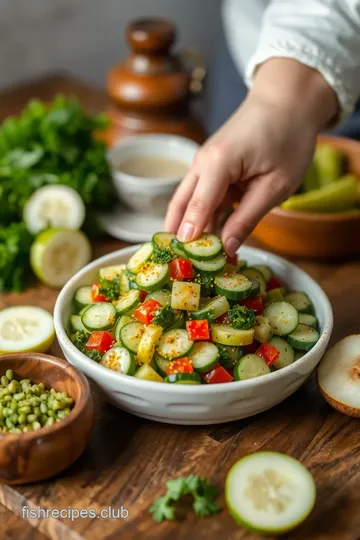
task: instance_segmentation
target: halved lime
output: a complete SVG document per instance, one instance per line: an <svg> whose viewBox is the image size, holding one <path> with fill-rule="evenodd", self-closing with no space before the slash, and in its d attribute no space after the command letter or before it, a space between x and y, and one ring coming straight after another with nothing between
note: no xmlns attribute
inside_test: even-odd
<svg viewBox="0 0 360 540"><path fill-rule="evenodd" d="M227 476L225 486L225 498L230 513L237 523L252 531L268 534L282 534L296 527L309 515L314 506L316 498L316 487L312 475L300 462L289 456L275 452L266 451L255 453L241 459L232 466Z"/></svg>
<svg viewBox="0 0 360 540"><path fill-rule="evenodd" d="M30 256L30 260L32 268L37 277L45 284L51 287L60 287L64 285L68 279L89 262L91 257L91 246L89 241L85 235L80 231L65 229L49 229L39 234L32 246Z"/></svg>
<svg viewBox="0 0 360 540"><path fill-rule="evenodd" d="M4 309L0 311L0 353L33 352L45 352L51 345L55 337L53 319L52 315L42 308L31 306L15 306Z"/></svg>

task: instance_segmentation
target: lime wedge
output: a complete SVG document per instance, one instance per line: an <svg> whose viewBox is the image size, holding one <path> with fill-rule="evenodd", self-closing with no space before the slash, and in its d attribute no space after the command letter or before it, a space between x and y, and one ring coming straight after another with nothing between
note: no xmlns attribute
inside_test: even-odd
<svg viewBox="0 0 360 540"><path fill-rule="evenodd" d="M32 268L37 277L45 284L51 287L61 287L79 270L88 263L91 257L91 246L89 241L85 235L80 231L65 229L49 229L39 234L32 246L30 256L30 260Z"/></svg>
<svg viewBox="0 0 360 540"><path fill-rule="evenodd" d="M241 459L232 466L227 476L225 486L225 498L230 513L237 523L252 531L267 534L281 534L291 530L300 524L310 513L314 506L316 497L316 487L311 474L299 461L286 455L274 452L257 452Z"/></svg>
<svg viewBox="0 0 360 540"><path fill-rule="evenodd" d="M0 310L0 353L33 352L45 352L52 344L55 336L54 331L53 316L42 308L31 306L16 306Z"/></svg>

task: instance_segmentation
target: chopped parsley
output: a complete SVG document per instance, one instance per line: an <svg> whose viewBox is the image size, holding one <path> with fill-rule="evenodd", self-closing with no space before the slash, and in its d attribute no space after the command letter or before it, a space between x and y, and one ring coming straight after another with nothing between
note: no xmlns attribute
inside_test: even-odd
<svg viewBox="0 0 360 540"><path fill-rule="evenodd" d="M155 315L152 320L152 324L158 325L164 328L168 327L169 326L173 323L175 319L175 315L174 310L169 306L171 305L168 305L161 308L157 311L156 311Z"/></svg>
<svg viewBox="0 0 360 540"><path fill-rule="evenodd" d="M152 256L152 260L157 264L167 264L171 261L173 257L172 252L169 248L164 248L162 249L155 245L154 244L154 248Z"/></svg>
<svg viewBox="0 0 360 540"><path fill-rule="evenodd" d="M102 354L98 351L93 349L87 349L86 345L89 339L89 335L86 331L81 330L76 332L72 338L74 344L80 351L91 359L97 362L100 362L102 358Z"/></svg>
<svg viewBox="0 0 360 540"><path fill-rule="evenodd" d="M219 352L219 363L226 369L232 369L237 361L242 355L242 349L239 347L222 345L217 343L217 347Z"/></svg>
<svg viewBox="0 0 360 540"><path fill-rule="evenodd" d="M103 277L100 281L99 295L104 295L107 301L111 301L118 300L120 296L120 276L117 276L111 280L104 278Z"/></svg>
<svg viewBox="0 0 360 540"><path fill-rule="evenodd" d="M196 276L194 281L199 284L200 284L201 288L201 296L204 297L209 297L213 295L214 289L214 277L210 274L205 272L203 273L198 273Z"/></svg>
<svg viewBox="0 0 360 540"><path fill-rule="evenodd" d="M230 324L233 328L240 329L245 329L243 330L249 329L253 327L255 323L255 311L244 306L239 305L235 305L228 311L228 316Z"/></svg>

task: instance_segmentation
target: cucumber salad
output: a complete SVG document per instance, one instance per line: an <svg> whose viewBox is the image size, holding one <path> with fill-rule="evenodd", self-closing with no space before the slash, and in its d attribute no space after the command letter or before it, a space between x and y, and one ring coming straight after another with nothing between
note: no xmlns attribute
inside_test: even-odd
<svg viewBox="0 0 360 540"><path fill-rule="evenodd" d="M250 266L243 260L225 256L220 238L212 234L204 233L198 240L185 243L179 242L173 234L161 232L154 235L151 242L144 243L130 258L127 265L104 267L99 272L98 282L80 287L74 295L74 311L70 321L70 335L75 346L88 357L109 369L145 380L179 384L213 384L244 380L264 375L290 365L313 347L319 339L319 329L312 302L304 292L287 290L284 283L265 265Z"/></svg>

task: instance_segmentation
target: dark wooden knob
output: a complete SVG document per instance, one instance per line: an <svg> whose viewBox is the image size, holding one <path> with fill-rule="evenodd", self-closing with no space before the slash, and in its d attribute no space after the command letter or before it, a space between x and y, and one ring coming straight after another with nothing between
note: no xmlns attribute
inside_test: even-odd
<svg viewBox="0 0 360 540"><path fill-rule="evenodd" d="M175 40L176 35L175 26L169 21L161 19L138 19L129 25L127 32L127 39L130 46L135 53L158 54L166 54Z"/></svg>

